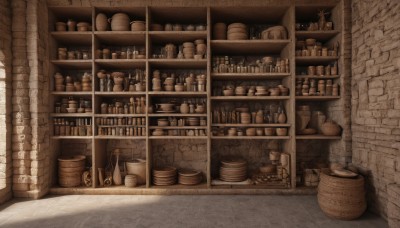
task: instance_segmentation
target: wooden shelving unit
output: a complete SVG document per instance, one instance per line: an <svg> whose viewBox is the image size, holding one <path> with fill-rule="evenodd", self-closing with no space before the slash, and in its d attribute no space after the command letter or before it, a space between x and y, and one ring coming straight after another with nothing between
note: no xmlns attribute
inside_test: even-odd
<svg viewBox="0 0 400 228"><path fill-rule="evenodd" d="M342 100L342 96L295 96L296 79L331 79L339 82L344 76L342 69L344 64L343 56L333 57L300 57L295 55L296 39L314 38L329 45L344 39L341 10L343 6L343 0L334 3L312 3L298 6L295 2L278 6L242 7L172 7L154 7L148 6L119 8L111 7L49 7L50 71L50 105L64 97L84 98L92 102L92 113L51 113L50 118L83 118L91 120L93 136L50 136L55 157L62 151L62 143L88 141L87 150L91 150L93 179L92 187L66 189L55 187L50 191L60 194L88 193L97 194L123 194L214 193L257 194L315 192L315 189L296 187L297 141L308 140L322 140L326 144L327 140L341 140L342 136L304 135L296 135L296 121L295 112L297 104L308 103L321 104L325 107L334 101ZM280 151L290 153L290 183L285 187L276 185L214 186L210 183L216 178L214 169L218 143L264 143L276 141ZM156 148L153 144L168 142L172 144L181 142L190 143L195 141L206 142L204 180L201 184L194 186L175 185L169 186L154 186L151 178ZM120 140L131 144L138 143L145 145L145 157L147 161L146 174L146 184L133 189L117 186L99 188L97 169L105 167L111 145ZM130 97L145 97L147 105L162 99L205 99L207 104L205 113L159 113L154 109L152 113L134 114L100 114L100 105L102 101L117 100L129 100ZM287 114L287 122L282 124L275 123L247 124L213 123L212 109L226 103L255 104L266 104L275 103L282 104ZM290 73L213 73L212 56L270 56L289 59ZM280 40L213 40L212 27L216 22L242 22L248 24L284 25L288 33L288 39ZM151 91L151 74L155 70L169 70L204 71L207 81L205 92ZM140 69L146 71L146 90L139 92L98 92L99 84L96 74L101 68L110 71L129 71L135 69ZM212 96L213 86L216 81L223 83L228 81L252 82L277 85L282 84L291 89L288 96ZM157 59L155 48L170 43L180 45L184 42L192 42L197 39L205 39L207 46L207 53L204 59ZM137 32L127 31L95 31L95 16L101 12L111 16L117 12L124 12L136 19L146 21L146 31ZM145 124L131 126L145 128L146 133L139 136L96 135L99 127L95 120L99 118L127 118L143 118ZM87 72L93 74L92 91L86 92L62 92L54 91L54 73L70 71ZM333 11L334 31L295 31L295 23L299 20L314 21L309 14L318 12L321 7ZM139 46L145 49L145 59L94 59L96 49L114 46ZM241 128L288 128L288 136L214 136L213 128ZM80 32L54 32L54 23L69 18L91 22L94 31ZM174 23L207 25L205 31L150 31L150 23L164 23L168 21ZM57 47L88 47L92 59L84 60L57 60ZM208 122L206 126L173 126L161 127L155 125L158 118L177 118L200 117ZM338 75L320 76L300 75L304 72L297 72L295 68L330 64L337 61L339 70ZM203 130L206 136L153 136L152 132L157 129L172 130ZM51 124L50 133L55 128ZM127 124L119 127L129 127ZM341 84L340 91L344 90Z"/></svg>

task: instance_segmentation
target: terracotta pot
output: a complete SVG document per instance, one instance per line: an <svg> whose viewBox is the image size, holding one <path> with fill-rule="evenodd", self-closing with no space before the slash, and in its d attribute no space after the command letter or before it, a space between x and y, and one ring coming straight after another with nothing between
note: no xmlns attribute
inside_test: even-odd
<svg viewBox="0 0 400 228"><path fill-rule="evenodd" d="M286 136L288 132L288 129L286 128L276 128L276 132L277 136Z"/></svg>
<svg viewBox="0 0 400 228"><path fill-rule="evenodd" d="M129 16L127 14L123 13L115 13L110 20L111 26L111 30L114 31L128 31L130 30L129 26L130 22Z"/></svg>
<svg viewBox="0 0 400 228"><path fill-rule="evenodd" d="M330 136L336 136L340 135L341 131L341 129L339 125L337 123L332 120L327 120L326 122L321 125L321 130L323 135Z"/></svg>
<svg viewBox="0 0 400 228"><path fill-rule="evenodd" d="M131 31L145 31L145 22L143 21L135 21L131 22Z"/></svg>
<svg viewBox="0 0 400 228"><path fill-rule="evenodd" d="M66 23L64 22L56 22L56 31L66 31L67 30L66 27Z"/></svg>
<svg viewBox="0 0 400 228"><path fill-rule="evenodd" d="M102 13L98 13L100 14L97 14L96 19L96 30L99 31L105 31L109 30L109 24L107 18L108 17L104 14Z"/></svg>

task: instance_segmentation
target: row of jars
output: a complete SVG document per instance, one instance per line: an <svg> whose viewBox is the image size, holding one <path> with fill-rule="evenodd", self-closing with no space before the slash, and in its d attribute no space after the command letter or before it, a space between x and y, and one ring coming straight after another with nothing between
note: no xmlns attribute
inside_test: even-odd
<svg viewBox="0 0 400 228"><path fill-rule="evenodd" d="M58 60L87 60L91 59L91 55L90 51L86 50L68 50L68 48L58 48L58 55L57 53Z"/></svg>
<svg viewBox="0 0 400 228"><path fill-rule="evenodd" d="M55 91L61 92L68 91L66 92L83 91L92 91L92 76L89 72L85 72L81 78L77 77L73 78L72 76L66 76L64 77L61 73L57 73L54 75L55 85Z"/></svg>
<svg viewBox="0 0 400 228"><path fill-rule="evenodd" d="M265 85L251 86L245 86L240 85L236 86L231 85L228 85L224 86L219 86L221 87L215 86L213 88L213 96L222 96L220 95L227 96L281 96L288 96L289 94L289 88L286 87L282 85L279 85L274 87L270 87Z"/></svg>
<svg viewBox="0 0 400 228"><path fill-rule="evenodd" d="M140 69L136 69L133 73L128 73L127 77L125 72L113 72L109 73L104 70L101 70L96 74L99 79L99 91L104 92L123 92L121 91L130 92L142 92L146 91L146 74L145 70Z"/></svg>
<svg viewBox="0 0 400 228"><path fill-rule="evenodd" d="M298 79L296 82L296 96L339 96L339 85L331 80L319 80L304 78L306 79Z"/></svg>
<svg viewBox="0 0 400 228"><path fill-rule="evenodd" d="M55 118L53 119L54 129L54 136L91 136L92 134L92 125L91 121L93 121L89 118Z"/></svg>
<svg viewBox="0 0 400 228"><path fill-rule="evenodd" d="M323 47L321 42L317 42L316 39L310 38L309 38L304 41L305 40L300 40L296 41L296 48L295 55L298 56L310 56L314 57L318 56L327 57L329 56L334 57L338 56L339 46L339 42L337 42L331 45L331 47Z"/></svg>
<svg viewBox="0 0 400 228"><path fill-rule="evenodd" d="M281 124L286 123L287 117L283 108L281 105L271 105L266 107L264 110L260 109L259 110L250 112L248 108L239 108L228 110L224 108L216 109L212 111L212 119L213 123L218 124L265 124L263 123L270 124Z"/></svg>
<svg viewBox="0 0 400 228"><path fill-rule="evenodd" d="M310 76L328 76L332 75L334 76L338 75L338 66L336 61L333 65L329 65L323 66L324 65L312 66L308 66L307 69L307 75ZM306 72L301 72L304 73Z"/></svg>
<svg viewBox="0 0 400 228"><path fill-rule="evenodd" d="M120 126L116 126L118 127L110 126L98 126L97 131L97 135L102 136L146 136L146 128L144 127L140 127Z"/></svg>
<svg viewBox="0 0 400 228"><path fill-rule="evenodd" d="M70 98L63 98L59 101L55 102L55 113L82 113L86 112L87 113L91 113L92 111L92 103L90 99L79 98L79 101L72 97L68 97Z"/></svg>
<svg viewBox="0 0 400 228"><path fill-rule="evenodd" d="M74 20L69 18L67 22L60 21L55 23L55 30L58 31L66 31L70 32L77 31L90 31L92 30L92 26L90 23L86 22L78 22L78 23Z"/></svg>
<svg viewBox="0 0 400 228"><path fill-rule="evenodd" d="M289 59L285 58L276 58L269 56L264 57L255 61L249 62L251 63L246 63L246 58L244 57L239 60L235 61L233 57L227 56L214 56L213 59L213 67L212 69L213 73L290 73Z"/></svg>
<svg viewBox="0 0 400 228"><path fill-rule="evenodd" d="M96 118L96 124L99 126L122 126L126 125L131 126L142 126L146 125L146 118L144 117L116 117L112 118L108 117L104 117L100 118Z"/></svg>
<svg viewBox="0 0 400 228"><path fill-rule="evenodd" d="M177 24L167 23L164 25L154 23L150 25L150 29L153 31L206 31L207 27L205 24Z"/></svg>
<svg viewBox="0 0 400 228"><path fill-rule="evenodd" d="M154 129L152 133L153 136L205 136L207 135L206 130L202 129L167 129L169 130L161 129Z"/></svg>
<svg viewBox="0 0 400 228"><path fill-rule="evenodd" d="M101 103L100 109L100 113L103 114L145 114L146 112L146 106L145 97L131 97L128 102L118 101L118 100L111 102L107 102L105 101Z"/></svg>
<svg viewBox="0 0 400 228"><path fill-rule="evenodd" d="M160 90L169 91L173 91L180 92L184 91L197 92L206 92L206 75L202 74L195 75L194 73L184 74L178 76L174 73L162 73L158 70L153 71L152 87L152 91L162 91Z"/></svg>
<svg viewBox="0 0 400 228"><path fill-rule="evenodd" d="M212 132L214 137L215 136L287 136L288 134L288 128L275 128L271 127L265 128L256 128L252 127L244 128L232 127L228 128L222 127L220 128L213 128Z"/></svg>
<svg viewBox="0 0 400 228"><path fill-rule="evenodd" d="M185 99L181 101L181 103L176 102L174 103L158 103L153 106L150 106L148 110L150 114L154 111L158 113L174 113L191 114L195 114L195 113L199 114L206 113L206 103L207 103L206 99L200 98L196 99Z"/></svg>
<svg viewBox="0 0 400 228"><path fill-rule="evenodd" d="M144 47L140 47L132 46L134 47L130 47L124 48L126 47L122 47L119 49L115 48L111 49L111 48L96 49L95 54L95 58L98 59L145 59L146 57L146 52Z"/></svg>
<svg viewBox="0 0 400 228"><path fill-rule="evenodd" d="M170 117L168 118L158 118L157 121L157 126L161 127L172 126L207 126L207 122L205 117L195 118L182 118Z"/></svg>
<svg viewBox="0 0 400 228"><path fill-rule="evenodd" d="M166 46L160 48L160 53L159 55L155 54L153 54L152 58L157 58L176 59L174 58L181 59L204 59L207 52L207 47L204 39L198 39L193 42L185 42L177 47L175 44L169 43L165 45Z"/></svg>

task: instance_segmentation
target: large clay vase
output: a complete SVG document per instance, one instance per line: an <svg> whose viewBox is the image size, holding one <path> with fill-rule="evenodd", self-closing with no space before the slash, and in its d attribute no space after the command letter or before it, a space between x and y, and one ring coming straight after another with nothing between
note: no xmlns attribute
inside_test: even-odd
<svg viewBox="0 0 400 228"><path fill-rule="evenodd" d="M122 179L120 170L119 165L119 154L116 154L116 163L115 168L113 172L113 180L115 185L121 185L122 183Z"/></svg>
<svg viewBox="0 0 400 228"><path fill-rule="evenodd" d="M98 13L100 14L97 14L96 19L96 30L99 31L105 31L109 30L109 25L108 20L106 15L102 13Z"/></svg>
<svg viewBox="0 0 400 228"><path fill-rule="evenodd" d="M327 120L326 122L322 124L321 129L323 135L330 136L336 136L340 135L341 131L341 129L339 125L335 122L332 120Z"/></svg>

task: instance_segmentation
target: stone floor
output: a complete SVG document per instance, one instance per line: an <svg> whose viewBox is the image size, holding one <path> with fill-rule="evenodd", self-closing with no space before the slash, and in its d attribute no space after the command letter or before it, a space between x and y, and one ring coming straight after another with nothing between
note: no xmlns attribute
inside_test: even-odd
<svg viewBox="0 0 400 228"><path fill-rule="evenodd" d="M375 215L368 213L356 221L341 221L328 218L320 210L315 196L248 196L242 195L230 196L119 196L71 195L69 196L51 196L38 200L14 200L0 206L0 227L16 227L20 228L27 227L69 227L141 227L229 227L305 227L309 228L316 227L365 228L376 227L383 228L387 227L386 221Z"/></svg>

